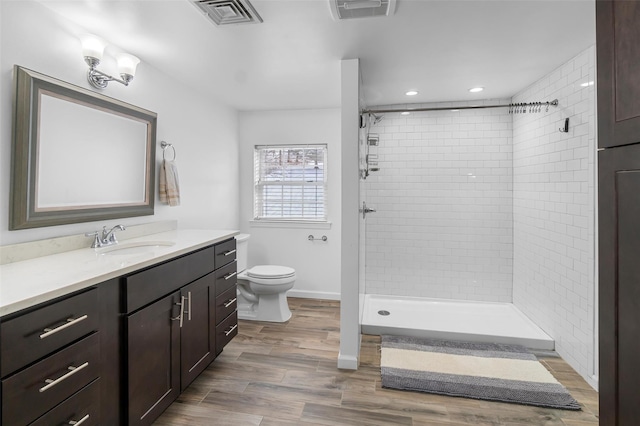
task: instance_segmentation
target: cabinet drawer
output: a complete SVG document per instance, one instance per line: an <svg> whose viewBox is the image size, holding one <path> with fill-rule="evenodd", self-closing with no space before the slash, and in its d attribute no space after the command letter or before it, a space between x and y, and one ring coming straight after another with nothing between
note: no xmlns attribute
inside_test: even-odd
<svg viewBox="0 0 640 426"><path fill-rule="evenodd" d="M209 273L214 270L215 246L212 246L155 266L126 278L126 312L130 313L156 300Z"/></svg>
<svg viewBox="0 0 640 426"><path fill-rule="evenodd" d="M99 347L100 340L97 332L40 361L28 368L7 378L2 381L2 423L7 425L26 424L34 420L72 395L99 376L99 362L100 358Z"/></svg>
<svg viewBox="0 0 640 426"><path fill-rule="evenodd" d="M98 293L96 288L88 291L54 303L9 320L0 323L0 330L1 376L3 377L96 330L99 324L98 311Z"/></svg>
<svg viewBox="0 0 640 426"><path fill-rule="evenodd" d="M30 426L45 426L60 425L77 424L84 426L92 426L100 424L100 382L97 378L96 380L54 408L31 424Z"/></svg>
<svg viewBox="0 0 640 426"><path fill-rule="evenodd" d="M222 322L216 326L216 355L220 354L225 346L238 334L238 328L237 311L235 311L230 315Z"/></svg>
<svg viewBox="0 0 640 426"><path fill-rule="evenodd" d="M236 262L235 261L217 270L215 274L216 277L215 292L216 297L231 288L236 286L237 282Z"/></svg>
<svg viewBox="0 0 640 426"><path fill-rule="evenodd" d="M215 247L215 268L217 269L235 260L236 258L236 242L235 237L231 239L226 241L218 244Z"/></svg>
<svg viewBox="0 0 640 426"><path fill-rule="evenodd" d="M230 314L236 310L237 306L236 286L233 286L221 294L216 297L215 320L216 324L219 324L223 320Z"/></svg>

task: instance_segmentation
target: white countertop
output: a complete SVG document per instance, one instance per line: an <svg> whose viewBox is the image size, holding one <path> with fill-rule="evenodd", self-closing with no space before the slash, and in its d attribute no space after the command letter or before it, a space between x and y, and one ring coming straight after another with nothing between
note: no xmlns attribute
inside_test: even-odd
<svg viewBox="0 0 640 426"><path fill-rule="evenodd" d="M175 244L168 246L154 246L141 253L114 255L99 254L100 249L85 248L7 264L0 266L0 317L114 278L129 274L135 271L230 238L238 234L236 230L173 230L126 240L120 244L129 245L136 242L170 242Z"/></svg>

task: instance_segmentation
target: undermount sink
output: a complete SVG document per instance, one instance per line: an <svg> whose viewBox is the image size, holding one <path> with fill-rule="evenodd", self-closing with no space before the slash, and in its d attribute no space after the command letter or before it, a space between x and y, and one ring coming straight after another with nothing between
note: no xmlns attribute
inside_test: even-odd
<svg viewBox="0 0 640 426"><path fill-rule="evenodd" d="M153 252L155 250L161 247L166 247L173 246L175 243L171 241L141 241L139 242L132 242L119 244L96 249L96 253L102 255L127 255L145 253Z"/></svg>

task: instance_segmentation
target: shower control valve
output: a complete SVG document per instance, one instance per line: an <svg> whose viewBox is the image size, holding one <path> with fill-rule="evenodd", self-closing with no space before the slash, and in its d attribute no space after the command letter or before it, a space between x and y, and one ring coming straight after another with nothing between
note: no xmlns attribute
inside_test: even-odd
<svg viewBox="0 0 640 426"><path fill-rule="evenodd" d="M369 213L373 213L377 211L374 209L369 208L366 206L366 202L363 201L363 204L361 209L359 210L362 214L363 219L366 219L366 214Z"/></svg>

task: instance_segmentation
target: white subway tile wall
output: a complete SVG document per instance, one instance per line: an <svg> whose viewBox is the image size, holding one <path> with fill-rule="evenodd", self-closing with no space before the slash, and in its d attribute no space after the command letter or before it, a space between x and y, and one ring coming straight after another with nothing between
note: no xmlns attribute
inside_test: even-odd
<svg viewBox="0 0 640 426"><path fill-rule="evenodd" d="M507 108L413 112L407 116L388 112L380 123L371 127L370 133L380 136L377 150L379 171L372 172L366 180L363 200L378 212L366 216L366 293L389 295L506 302L512 302L513 217L512 170L512 118ZM509 100L482 101L483 104L509 103ZM452 104L423 104L427 107L449 106ZM456 105L472 105L468 102Z"/></svg>
<svg viewBox="0 0 640 426"><path fill-rule="evenodd" d="M513 300L515 305L555 339L558 353L582 375L588 378L595 373L594 328L595 282L595 157L596 149L595 124L595 47L586 50L515 96L514 102L542 99L559 99L559 107L544 114L522 114L513 116L513 141L514 265ZM571 120L568 134L559 132L567 117Z"/></svg>

